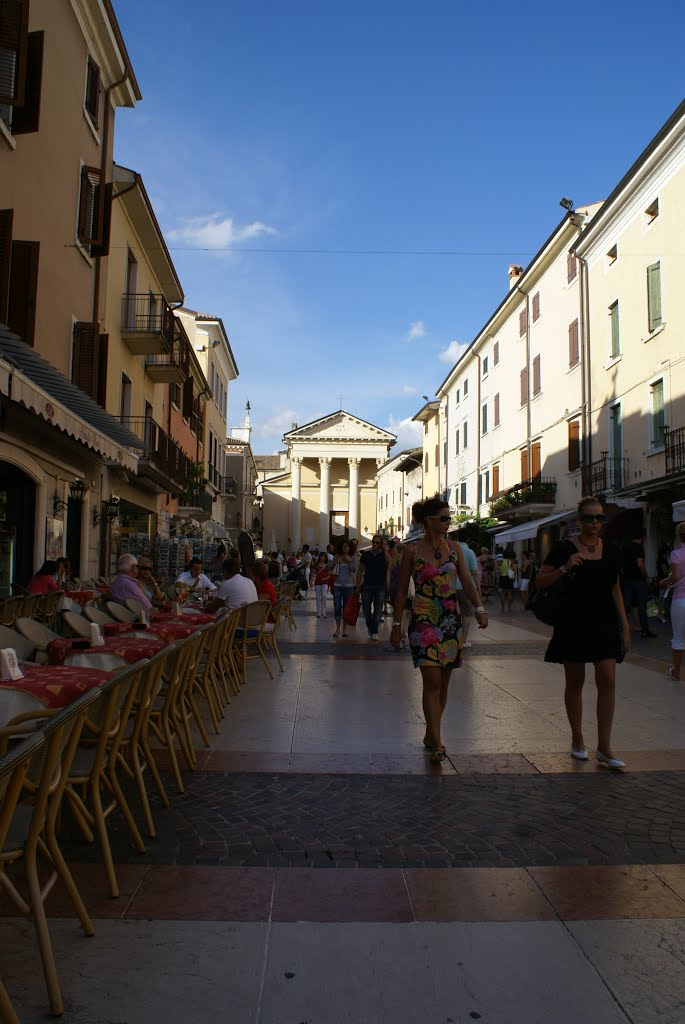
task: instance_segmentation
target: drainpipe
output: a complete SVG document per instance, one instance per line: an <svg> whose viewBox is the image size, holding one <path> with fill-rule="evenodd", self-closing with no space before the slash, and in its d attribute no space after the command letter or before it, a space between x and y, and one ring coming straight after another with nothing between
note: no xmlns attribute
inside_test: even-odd
<svg viewBox="0 0 685 1024"><path fill-rule="evenodd" d="M527 455L529 479L532 479L532 459L531 436L531 425L532 421L530 396L531 392L530 367L530 298L529 293L524 291L519 284L516 289L525 297L526 303L526 359L527 381L526 409L527 419Z"/></svg>
<svg viewBox="0 0 685 1024"><path fill-rule="evenodd" d="M591 365L589 299L589 271L587 259L577 256L580 267L580 345L583 415L583 464L589 469L593 462L592 439L592 424L591 420L592 398Z"/></svg>
<svg viewBox="0 0 685 1024"><path fill-rule="evenodd" d="M476 421L476 440L477 470L476 493L477 501L476 514L478 514L481 501L477 499L483 500L485 496L481 492L481 428L482 424L481 417L481 375L482 367L480 354L477 354L477 398Z"/></svg>

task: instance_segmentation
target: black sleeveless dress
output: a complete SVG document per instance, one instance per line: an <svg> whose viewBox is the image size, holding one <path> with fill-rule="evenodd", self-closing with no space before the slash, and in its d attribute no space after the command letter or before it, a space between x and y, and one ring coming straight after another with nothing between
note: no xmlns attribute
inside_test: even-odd
<svg viewBox="0 0 685 1024"><path fill-rule="evenodd" d="M605 543L601 559L587 559L569 576L567 613L555 628L544 661L554 663L572 662L589 663L610 659L621 662L624 656L621 619L614 602L612 589L619 576L620 554ZM578 549L568 541L560 541L553 545L544 563L558 568Z"/></svg>

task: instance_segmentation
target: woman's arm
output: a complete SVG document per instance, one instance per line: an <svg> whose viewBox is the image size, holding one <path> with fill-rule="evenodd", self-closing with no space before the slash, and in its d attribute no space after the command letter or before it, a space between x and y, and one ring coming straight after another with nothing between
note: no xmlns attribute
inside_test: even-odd
<svg viewBox="0 0 685 1024"><path fill-rule="evenodd" d="M474 613L480 628L486 628L488 620L487 615L481 603L481 596L466 562L465 556L459 544L455 545L450 544L450 548L457 558L457 571L464 593L474 607Z"/></svg>
<svg viewBox="0 0 685 1024"><path fill-rule="evenodd" d="M557 583L565 574L570 572L575 568L582 565L583 559L579 552L575 552L563 563L559 567L545 563L535 576L535 587L539 589L546 589Z"/></svg>
<svg viewBox="0 0 685 1024"><path fill-rule="evenodd" d="M407 545L403 551L401 560L398 587L393 608L393 623L390 636L390 643L396 650L400 650L401 628L401 618L407 599L409 584L414 562L414 554L411 545Z"/></svg>
<svg viewBox="0 0 685 1024"><path fill-rule="evenodd" d="M659 582L659 587L662 588L673 585L679 581L681 577L681 568L678 562L674 562L670 564L670 574Z"/></svg>
<svg viewBox="0 0 685 1024"><path fill-rule="evenodd" d="M612 588L612 596L621 624L624 650L625 654L629 650L631 637L630 628L626 615L623 597L618 579L617 579Z"/></svg>

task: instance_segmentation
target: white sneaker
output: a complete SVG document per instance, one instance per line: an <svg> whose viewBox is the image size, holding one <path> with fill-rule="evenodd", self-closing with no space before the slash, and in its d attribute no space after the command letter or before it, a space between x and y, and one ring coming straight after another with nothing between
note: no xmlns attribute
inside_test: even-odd
<svg viewBox="0 0 685 1024"><path fill-rule="evenodd" d="M463 647L465 648L469 648L472 646L471 642L465 641L464 640Z"/></svg>
<svg viewBox="0 0 685 1024"><path fill-rule="evenodd" d="M612 769L621 769L625 767L625 762L617 758L609 757L598 750L596 752L596 758L599 763L603 764Z"/></svg>
<svg viewBox="0 0 685 1024"><path fill-rule="evenodd" d="M584 761L588 760L589 756L587 749L583 748L577 749L572 747L571 752L571 756L578 760Z"/></svg>
<svg viewBox="0 0 685 1024"><path fill-rule="evenodd" d="M373 641L378 641L379 639L379 635L376 633L370 635L370 639Z"/></svg>

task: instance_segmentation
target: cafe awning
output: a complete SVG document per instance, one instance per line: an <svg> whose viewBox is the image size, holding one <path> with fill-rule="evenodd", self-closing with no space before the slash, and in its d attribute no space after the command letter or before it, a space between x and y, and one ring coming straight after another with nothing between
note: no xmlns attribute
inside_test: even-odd
<svg viewBox="0 0 685 1024"><path fill-rule="evenodd" d="M569 509L549 516L510 527L506 527L493 531L496 543L511 543L536 537L539 529L562 521L575 519L577 514L575 509Z"/></svg>
<svg viewBox="0 0 685 1024"><path fill-rule="evenodd" d="M141 442L137 437L38 353L0 324L0 393L33 413L52 426L93 450L107 460L136 472L138 458L142 453Z"/></svg>

